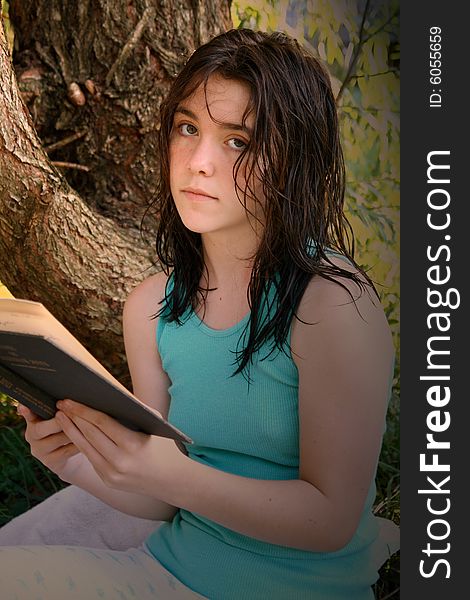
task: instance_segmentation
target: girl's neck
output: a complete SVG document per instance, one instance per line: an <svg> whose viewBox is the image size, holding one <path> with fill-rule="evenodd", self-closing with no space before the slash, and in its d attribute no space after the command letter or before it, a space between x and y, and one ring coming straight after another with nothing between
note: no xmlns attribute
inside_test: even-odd
<svg viewBox="0 0 470 600"><path fill-rule="evenodd" d="M247 292L251 276L253 261L253 249L248 247L242 248L240 243L229 245L225 238L218 243L214 236L203 236L203 247L205 264L208 270L203 273L200 284L202 288L208 289L203 302L195 308L196 314L211 328L218 330L224 330L239 322L249 311Z"/></svg>
<svg viewBox="0 0 470 600"><path fill-rule="evenodd" d="M203 234L202 241L205 263L209 276L209 282L206 282L207 273L203 273L203 282L211 288L242 288L246 291L251 275L253 263L253 257L256 251L256 244L253 239L244 244L239 242L232 244L225 239L218 239L214 236L207 236Z"/></svg>

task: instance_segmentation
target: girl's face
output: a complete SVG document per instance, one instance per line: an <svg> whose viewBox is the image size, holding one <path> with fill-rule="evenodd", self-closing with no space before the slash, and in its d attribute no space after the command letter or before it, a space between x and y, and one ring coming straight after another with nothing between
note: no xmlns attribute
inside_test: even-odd
<svg viewBox="0 0 470 600"><path fill-rule="evenodd" d="M242 241L253 237L254 233L250 221L254 221L237 197L233 175L233 166L250 139L253 118L250 114L242 126L243 116L250 98L249 88L239 81L226 79L213 75L208 81L206 91L201 84L193 94L181 102L176 110L170 140L170 188L177 210L185 226L192 231L208 235L221 234L229 239ZM244 170L243 165L237 182L243 191L246 186L245 181L240 179ZM248 211L255 212L255 200L247 200ZM257 186L257 201L261 200Z"/></svg>

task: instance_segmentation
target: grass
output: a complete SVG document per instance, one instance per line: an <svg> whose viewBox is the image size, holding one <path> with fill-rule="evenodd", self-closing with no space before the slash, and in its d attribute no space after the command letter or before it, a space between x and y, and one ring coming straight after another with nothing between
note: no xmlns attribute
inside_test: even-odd
<svg viewBox="0 0 470 600"><path fill-rule="evenodd" d="M30 455L28 446L23 437L24 423L16 414L16 410L10 401L0 394L0 446L2 450L0 457L0 471L3 475L0 479L0 526L42 501L66 485L38 461ZM395 393L391 400L386 433L378 467L377 480L377 499L374 512L378 515L392 520L400 525L399 436L399 397ZM382 567L379 573L380 577L374 588L376 600L400 600L400 552L396 552Z"/></svg>
<svg viewBox="0 0 470 600"><path fill-rule="evenodd" d="M62 489L65 485L60 479L30 455L29 448L23 437L23 420L16 415L16 410L6 398L0 395L0 446L3 450L0 454L0 471L2 475L0 479L0 526L5 524L18 515L31 508L58 490Z"/></svg>

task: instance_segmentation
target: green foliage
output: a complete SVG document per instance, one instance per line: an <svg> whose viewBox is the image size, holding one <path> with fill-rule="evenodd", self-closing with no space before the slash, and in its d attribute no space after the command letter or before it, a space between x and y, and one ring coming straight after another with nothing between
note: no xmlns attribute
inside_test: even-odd
<svg viewBox="0 0 470 600"><path fill-rule="evenodd" d="M17 416L16 409L16 405L14 401L6 395L0 392L0 427L11 424L20 422L20 418Z"/></svg>

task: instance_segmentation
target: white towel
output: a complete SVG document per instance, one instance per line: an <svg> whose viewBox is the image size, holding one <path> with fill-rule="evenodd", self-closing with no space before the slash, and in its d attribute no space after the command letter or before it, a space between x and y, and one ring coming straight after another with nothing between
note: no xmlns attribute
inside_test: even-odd
<svg viewBox="0 0 470 600"><path fill-rule="evenodd" d="M15 518L0 529L0 546L37 545L68 545L119 550L125 550L131 547L139 547L148 535L158 527L161 522L142 519L124 514L112 508L76 486L70 485L23 514Z"/></svg>

